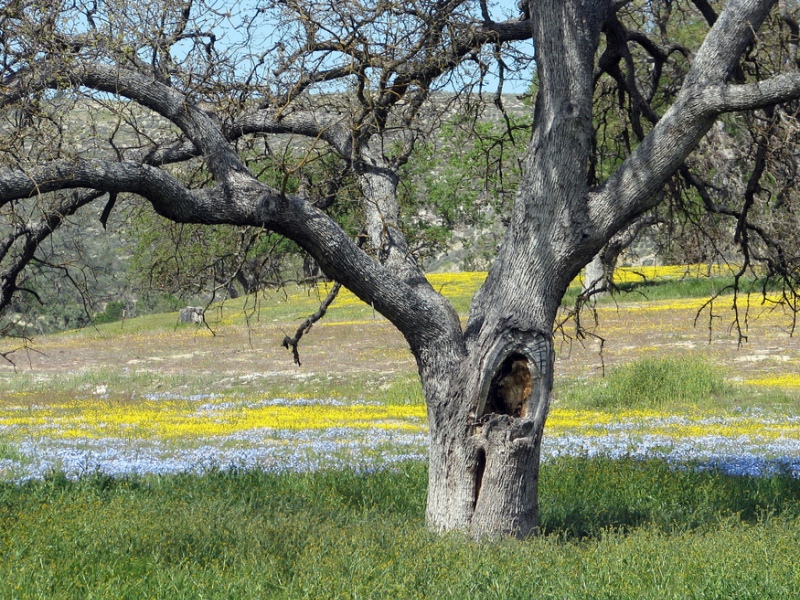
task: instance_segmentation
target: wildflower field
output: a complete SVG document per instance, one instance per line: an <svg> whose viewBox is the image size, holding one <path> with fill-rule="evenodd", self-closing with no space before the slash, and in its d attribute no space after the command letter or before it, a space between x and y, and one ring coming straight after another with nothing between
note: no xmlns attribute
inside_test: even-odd
<svg viewBox="0 0 800 600"><path fill-rule="evenodd" d="M490 553L455 537L435 538L423 527L427 420L413 361L401 337L370 308L345 291L300 344L301 368L279 344L328 290L296 288L225 303L206 311L207 326L177 325L177 314L143 317L37 339L31 344L6 339L0 349L14 361L0 366L0 597L521 597L796 597L800 591L800 356L791 315L760 294L740 297L739 314L746 343L732 326L731 296L707 297L727 285L724 269L696 266L629 269L618 272L619 284L642 284L631 291L598 300L592 335L579 341L568 327L557 333L556 395L545 433L541 486L543 538L523 543L501 542ZM430 281L464 314L485 273L431 274Z"/></svg>
<svg viewBox="0 0 800 600"><path fill-rule="evenodd" d="M0 478L18 482L60 471L71 477L97 472L110 475L196 472L234 467L297 471L346 466L365 468L411 459L422 460L426 454L426 413L410 354L387 322L345 290L300 346L304 366L297 368L278 342L327 290L295 289L241 302L231 301L208 312L209 327L176 326L176 314L147 317L39 339L32 348L21 347L0 373ZM709 311L713 326L709 331L702 311L708 296L651 300L629 293L597 307L598 323L594 333L605 338L601 354L598 341L579 343L559 334L556 397L546 432L544 456L597 455L664 458L672 462L705 462L736 472L757 474L777 469L800 475L800 347L787 332L791 318L754 294L749 304L749 341L741 346L730 328L730 299L722 296ZM719 270L697 267L648 267L619 271L619 282L695 280L699 277L719 281ZM486 274L480 273L431 274L431 282L464 310ZM674 379L674 397L662 398L665 379ZM619 366L645 364L639 377ZM660 379L647 380L661 368Z"/></svg>

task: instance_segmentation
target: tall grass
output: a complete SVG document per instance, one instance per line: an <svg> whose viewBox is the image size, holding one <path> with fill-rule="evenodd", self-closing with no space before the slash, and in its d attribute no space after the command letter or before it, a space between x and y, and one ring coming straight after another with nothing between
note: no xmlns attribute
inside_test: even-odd
<svg viewBox="0 0 800 600"><path fill-rule="evenodd" d="M22 486L0 485L0 598L376 598L792 598L800 592L797 563L800 534L800 482L783 476L769 479L731 478L713 472L675 471L661 463L572 458L544 463L541 477L543 537L522 542L508 540L477 544L456 535L438 536L425 530L423 522L426 469L421 463L408 463L391 472L361 473L350 471L276 475L253 471L188 476L115 479L97 476L71 482L59 476Z"/></svg>
<svg viewBox="0 0 800 600"><path fill-rule="evenodd" d="M712 407L716 398L733 393L734 387L727 383L722 372L703 358L696 356L687 356L640 360L613 368L605 378L581 385L567 385L565 396L569 405L582 408L606 410L640 408L673 409L691 406Z"/></svg>

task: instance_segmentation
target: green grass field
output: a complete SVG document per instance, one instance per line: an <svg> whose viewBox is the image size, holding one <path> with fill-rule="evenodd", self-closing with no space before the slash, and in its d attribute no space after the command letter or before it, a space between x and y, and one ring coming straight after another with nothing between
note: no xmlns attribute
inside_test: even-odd
<svg viewBox="0 0 800 600"><path fill-rule="evenodd" d="M800 593L798 480L785 477L747 478L667 468L663 462L569 458L544 463L541 476L543 535L537 539L476 544L457 535L435 536L424 529L425 466L417 461L367 475L346 470L277 476L255 471L186 476L113 479L94 475L75 482L57 477L23 486L0 485L0 595L5 598L659 598L795 598Z"/></svg>
<svg viewBox="0 0 800 600"><path fill-rule="evenodd" d="M699 279L684 268L622 275L647 280L660 296L647 299L635 293L599 302L596 335L604 337L603 351L591 343L559 337L556 396L546 431L541 483L542 536L524 542L505 540L477 544L457 535L437 536L425 530L424 404L408 350L384 320L346 293L301 344L302 369L278 343L315 305L323 291L296 289L224 304L207 315L210 328L176 325L176 315L157 315L41 338L30 348L7 339L3 350L14 349L15 367L0 371L0 598L796 598L800 593L800 434L800 348L788 334L787 316L751 301L748 345L742 347L726 322L731 310L722 299L708 318L716 328L693 325L705 291L724 284L723 276ZM479 274L442 274L431 278L463 313L483 277ZM177 474L157 471L164 464L176 465Z"/></svg>

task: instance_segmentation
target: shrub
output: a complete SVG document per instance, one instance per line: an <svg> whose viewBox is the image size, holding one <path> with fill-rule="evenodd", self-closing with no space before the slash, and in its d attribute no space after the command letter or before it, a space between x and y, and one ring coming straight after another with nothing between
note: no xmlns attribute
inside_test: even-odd
<svg viewBox="0 0 800 600"><path fill-rule="evenodd" d="M706 404L711 399L730 390L731 386L727 384L719 368L698 357L689 357L646 359L616 367L603 379L579 388L574 388L568 392L569 399L581 407L600 409L649 408L664 408L668 406Z"/></svg>
<svg viewBox="0 0 800 600"><path fill-rule="evenodd" d="M126 307L125 303L118 301L110 301L106 306L105 311L95 316L94 321L97 324L114 322L122 319L125 313Z"/></svg>

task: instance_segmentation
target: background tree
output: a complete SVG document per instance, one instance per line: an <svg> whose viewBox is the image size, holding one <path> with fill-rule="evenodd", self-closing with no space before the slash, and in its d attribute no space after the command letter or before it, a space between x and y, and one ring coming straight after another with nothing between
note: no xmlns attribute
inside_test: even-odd
<svg viewBox="0 0 800 600"><path fill-rule="evenodd" d="M315 259L324 273L379 310L404 336L416 360L428 407L430 456L427 522L435 530L463 529L478 537L504 533L525 537L536 530L539 451L553 383L553 326L561 298L577 274L614 236L663 201L663 190L684 175L687 158L722 114L737 111L769 111L800 96L793 5L777 6L782 19L769 20L775 1L731 0L718 8L705 2L640 3L623 0L545 0L528 2L521 18L495 23L486 3L304 3L293 0L253 6L235 15L221 7L170 1L148 5L26 3L20 0L2 10L3 81L0 98L4 119L0 203L12 223L0 248L0 308L8 304L39 245L78 210L103 198L100 220L106 223L121 193L146 200L157 213L177 223L247 225L286 236ZM400 227L398 176L422 128L420 117L435 83L456 78L472 60L480 74L493 59L504 73L503 43L534 36L537 88L532 132L501 249L474 301L465 328L449 303L428 284ZM322 200L259 178L257 165L271 159L265 146L276 135L303 136L309 148L325 146L358 183L358 233L337 222L337 181ZM629 106L617 163L605 173L597 171L595 88L602 83L612 86L622 106ZM752 199L737 206L703 200L703 206L738 219L734 237L743 249L762 247L770 269L792 282L792 263L768 258L781 255L771 236L761 236L750 218L760 190L754 183ZM692 11L706 35L696 51L673 51L653 14L662 7ZM762 45L786 48L785 60L769 62ZM228 23L238 34L227 46L219 43ZM75 132L68 124L78 114L90 124ZM308 93L336 81L338 86L325 95ZM24 212L36 218L11 220Z"/></svg>
<svg viewBox="0 0 800 600"><path fill-rule="evenodd" d="M426 266L435 270L455 267L467 270L486 270L496 255L521 173L520 160L530 135L530 107L519 97L504 98L503 113L493 104L485 102L459 102L461 112L444 122L432 136L427 136L416 144L408 163L401 172L401 217L409 220L405 230L415 251L427 259Z"/></svg>

